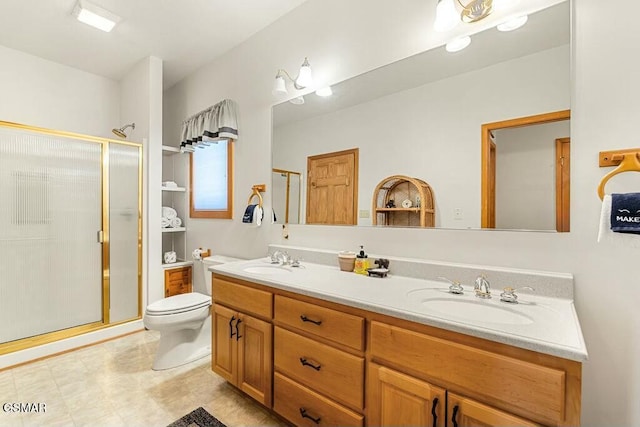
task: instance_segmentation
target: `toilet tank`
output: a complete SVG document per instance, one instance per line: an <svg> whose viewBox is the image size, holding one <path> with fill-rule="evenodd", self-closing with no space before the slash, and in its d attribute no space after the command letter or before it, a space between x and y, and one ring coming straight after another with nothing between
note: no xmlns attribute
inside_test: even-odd
<svg viewBox="0 0 640 427"><path fill-rule="evenodd" d="M211 266L218 265L231 262L240 261L242 259L237 258L219 255L214 255L207 257L203 258L201 263L201 267L203 271L204 279L204 289L195 289L199 286L194 283L194 291L202 293L208 295L212 295L212 273L207 269Z"/></svg>

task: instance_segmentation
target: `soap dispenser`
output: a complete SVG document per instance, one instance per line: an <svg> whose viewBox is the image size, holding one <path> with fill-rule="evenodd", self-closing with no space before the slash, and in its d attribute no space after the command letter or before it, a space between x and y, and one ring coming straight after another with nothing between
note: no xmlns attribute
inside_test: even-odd
<svg viewBox="0 0 640 427"><path fill-rule="evenodd" d="M354 271L355 273L360 274L366 275L369 267L369 263L368 256L364 251L362 244L360 247L360 252L356 256Z"/></svg>

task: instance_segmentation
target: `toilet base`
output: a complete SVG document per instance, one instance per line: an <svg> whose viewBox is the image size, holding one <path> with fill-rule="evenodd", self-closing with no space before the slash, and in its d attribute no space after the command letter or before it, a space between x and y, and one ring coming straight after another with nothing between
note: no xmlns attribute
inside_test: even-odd
<svg viewBox="0 0 640 427"><path fill-rule="evenodd" d="M207 316L203 323L202 327L198 329L185 329L173 331L162 331L161 333L159 346L152 367L153 370L163 370L172 368L189 363L207 356L211 354L211 316Z"/></svg>

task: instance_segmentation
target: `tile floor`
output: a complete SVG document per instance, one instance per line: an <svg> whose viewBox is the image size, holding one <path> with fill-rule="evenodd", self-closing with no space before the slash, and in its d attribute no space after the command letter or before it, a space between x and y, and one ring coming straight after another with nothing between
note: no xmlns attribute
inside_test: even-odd
<svg viewBox="0 0 640 427"><path fill-rule="evenodd" d="M210 356L181 367L163 371L152 371L151 366L158 343L159 335L156 331L143 331L110 341L0 372L0 405L9 402L46 403L46 412L23 414L6 412L0 407L0 426L165 426L201 406L229 427L240 426L286 426L263 407L251 400L210 370Z"/></svg>

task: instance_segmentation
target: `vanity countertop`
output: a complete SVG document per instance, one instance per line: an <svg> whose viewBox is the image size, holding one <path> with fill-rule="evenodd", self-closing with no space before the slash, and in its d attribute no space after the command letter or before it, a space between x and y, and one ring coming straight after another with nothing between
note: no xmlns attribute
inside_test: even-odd
<svg viewBox="0 0 640 427"><path fill-rule="evenodd" d="M519 294L518 305L500 302L500 290L494 289L492 299L475 298L472 288L467 286L463 295L455 295L448 292L448 283L438 281L417 279L389 274L386 278L377 278L341 271L336 267L305 262L300 268L272 266L268 258L236 262L209 267L212 272L261 284L267 286L382 314L535 351L577 361L586 361L587 352L573 300L569 299L549 297L523 292Z"/></svg>

